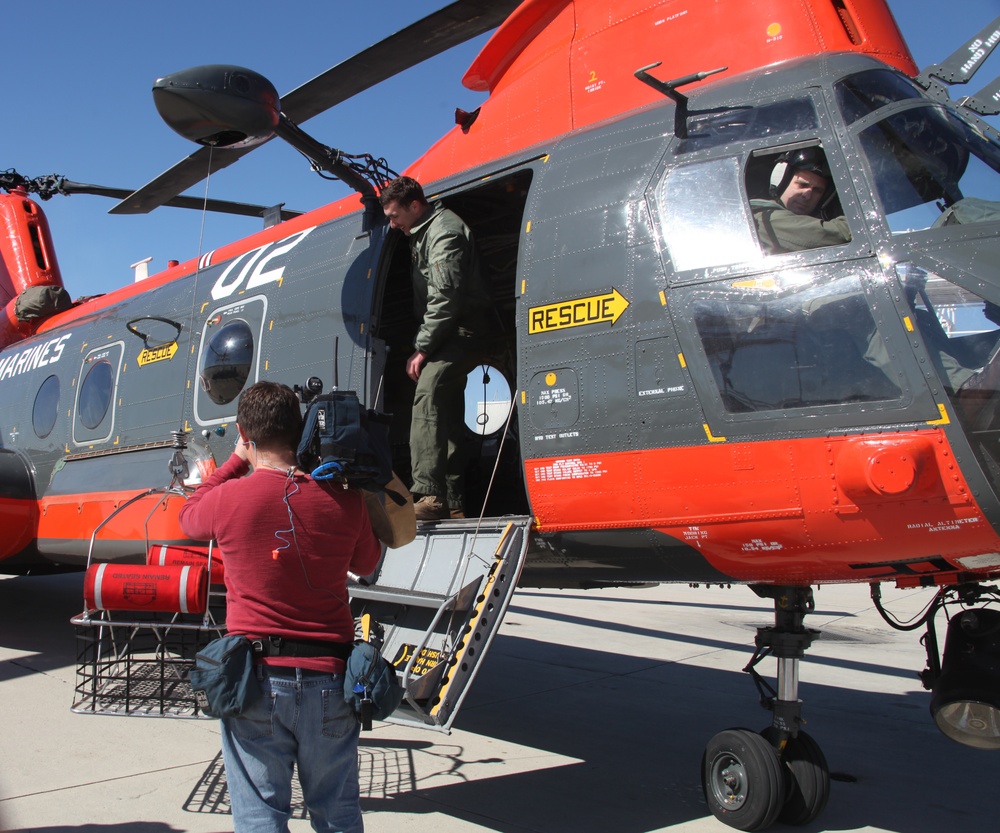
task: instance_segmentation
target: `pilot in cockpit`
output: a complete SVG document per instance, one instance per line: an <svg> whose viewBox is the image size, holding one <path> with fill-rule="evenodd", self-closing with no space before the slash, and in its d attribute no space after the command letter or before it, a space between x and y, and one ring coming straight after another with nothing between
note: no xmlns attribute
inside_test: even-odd
<svg viewBox="0 0 1000 833"><path fill-rule="evenodd" d="M851 233L844 215L828 219L823 218L822 210L836 194L823 150L818 147L807 147L781 154L771 173L769 188L770 200L752 199L751 206L761 245L766 254L786 253L842 244L851 240Z"/></svg>

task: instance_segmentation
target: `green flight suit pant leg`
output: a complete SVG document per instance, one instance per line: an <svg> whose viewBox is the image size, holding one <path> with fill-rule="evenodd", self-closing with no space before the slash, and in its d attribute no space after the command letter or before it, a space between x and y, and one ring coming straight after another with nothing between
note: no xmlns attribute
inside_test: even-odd
<svg viewBox="0 0 1000 833"><path fill-rule="evenodd" d="M417 382L412 411L410 434L411 473L413 481L412 492L417 495L432 495L445 498L450 509L462 508L464 495L463 473L465 462L462 448L465 402L464 394L470 362L464 359L455 361L445 360L428 361L423 367Z"/></svg>

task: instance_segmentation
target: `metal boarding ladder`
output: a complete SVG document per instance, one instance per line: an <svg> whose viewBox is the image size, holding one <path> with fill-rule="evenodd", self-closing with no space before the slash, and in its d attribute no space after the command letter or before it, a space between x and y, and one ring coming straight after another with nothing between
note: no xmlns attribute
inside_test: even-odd
<svg viewBox="0 0 1000 833"><path fill-rule="evenodd" d="M529 539L530 516L453 520L420 525L415 540L406 546L386 552L376 574L349 585L353 614L363 622L374 622L383 655L397 670L405 692L404 700L388 722L449 732L454 720L507 609L521 571Z"/></svg>

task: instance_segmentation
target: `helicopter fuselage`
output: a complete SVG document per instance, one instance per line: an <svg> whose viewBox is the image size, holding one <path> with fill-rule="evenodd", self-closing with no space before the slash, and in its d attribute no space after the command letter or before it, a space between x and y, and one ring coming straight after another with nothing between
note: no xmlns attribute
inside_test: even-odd
<svg viewBox="0 0 1000 833"><path fill-rule="evenodd" d="M483 353L516 390L506 447L479 439L477 465L500 460L499 479L488 492L484 475L473 501L486 514L531 513L535 543L522 580L545 585L651 581L732 581L785 584L892 579L950 581L1000 570L993 425L972 420L917 321L937 311L939 321L1000 297L995 218L914 230L894 227L898 215L946 197L943 181L976 187L963 196L990 198L996 182L962 177L970 160L988 170L997 143L976 135L898 72L870 58L845 54L798 61L715 84L690 98L686 137L675 134L675 106L665 100L430 184L427 189L460 213L474 230L489 267L498 317L497 338ZM131 559L149 538L177 542L176 505L123 514L94 541L94 529L128 497L168 482L171 432L188 431L192 483L230 453L237 393L258 377L300 385L310 377L358 390L368 404L394 413L393 439L404 471L409 389L399 366L410 346L408 263L405 240L348 198L56 316L1 354L3 510L12 530L3 554L14 568L36 559L81 565L93 551L102 559ZM780 154L800 146L823 149L852 238L841 245L768 255L756 237L752 206ZM965 339L983 368L996 336L981 332ZM928 310L927 283L946 289L942 308ZM933 159L953 168L931 185ZM922 280L922 296L908 290L915 274Z"/></svg>

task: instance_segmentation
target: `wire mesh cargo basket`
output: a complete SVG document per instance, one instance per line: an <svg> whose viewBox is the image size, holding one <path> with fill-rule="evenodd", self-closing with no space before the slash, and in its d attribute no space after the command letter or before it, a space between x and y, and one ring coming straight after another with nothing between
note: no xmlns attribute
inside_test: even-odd
<svg viewBox="0 0 1000 833"><path fill-rule="evenodd" d="M84 582L84 612L70 620L76 631L77 667L72 710L77 713L161 717L206 717L198 707L187 677L198 652L212 640L224 634L226 605L222 562L213 546L178 546L149 540L148 519L170 496L187 497L178 477L187 468L182 453L186 445L183 432L174 432L173 480L167 489L151 488L125 501L97 525L91 536ZM94 562L94 549L100 532L112 519L130 507L142 504L149 496L158 498L146 518L146 563Z"/></svg>
<svg viewBox="0 0 1000 833"><path fill-rule="evenodd" d="M187 677L194 663L195 654L210 641L224 633L224 628L215 624L211 616L184 614L129 612L127 620L121 613L104 610L78 616L71 620L76 629L77 667L72 711L77 713L186 718L206 717L198 708Z"/></svg>

